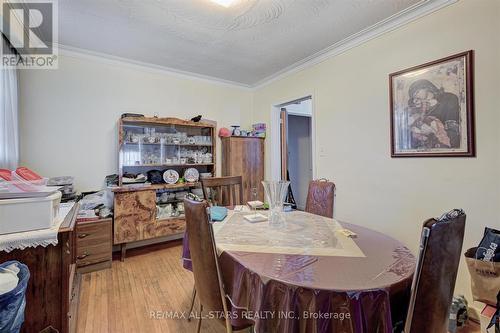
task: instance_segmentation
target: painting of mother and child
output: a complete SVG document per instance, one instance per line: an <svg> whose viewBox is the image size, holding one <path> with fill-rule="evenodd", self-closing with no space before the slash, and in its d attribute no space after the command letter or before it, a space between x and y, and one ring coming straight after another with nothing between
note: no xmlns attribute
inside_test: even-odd
<svg viewBox="0 0 500 333"><path fill-rule="evenodd" d="M391 74L390 76L391 136L391 156L396 157L408 157L457 156L470 157L475 156L473 127L472 50Z"/></svg>

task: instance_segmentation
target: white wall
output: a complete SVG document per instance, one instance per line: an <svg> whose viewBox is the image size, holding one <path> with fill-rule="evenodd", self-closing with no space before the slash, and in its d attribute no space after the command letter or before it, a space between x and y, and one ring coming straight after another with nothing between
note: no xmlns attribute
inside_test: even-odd
<svg viewBox="0 0 500 333"><path fill-rule="evenodd" d="M252 92L235 87L193 79L189 79L119 62L90 57L70 56L60 55L58 70L20 70L20 115L21 165L25 165L46 176L71 175L76 176L76 185L79 190L92 190L101 188L105 175L117 173L117 122L123 112L133 112L152 116L156 113L160 116L169 116L188 119L199 114L218 122L218 127L240 124L249 128L252 103ZM220 163L220 144L218 158Z"/></svg>
<svg viewBox="0 0 500 333"><path fill-rule="evenodd" d="M255 92L253 121L270 122L271 105L313 94L316 151L315 156L317 177L327 177L337 184L335 215L338 219L358 224L384 232L402 241L416 253L422 222L429 217L439 216L443 212L455 207L463 207L468 214L464 250L479 243L485 225L500 228L500 218L497 208L500 201L500 37L500 0L462 0L457 3L314 66L260 88ZM475 93L477 144L477 158L417 158L395 159L390 157L388 74L396 71L470 49L475 50ZM457 284L457 293L464 293L471 300L469 276L462 259ZM266 162L266 170L270 171L270 158ZM268 152L270 147L266 139Z"/></svg>

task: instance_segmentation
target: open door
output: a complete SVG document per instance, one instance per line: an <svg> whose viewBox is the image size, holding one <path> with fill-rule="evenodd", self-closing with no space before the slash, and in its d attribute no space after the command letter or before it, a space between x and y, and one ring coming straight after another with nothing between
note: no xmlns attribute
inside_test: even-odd
<svg viewBox="0 0 500 333"><path fill-rule="evenodd" d="M281 179L284 180L290 181L288 166L288 154L289 156L288 147L288 113L286 108L281 108L280 117L280 121L281 155ZM287 198L286 196L285 202L291 204L292 208L295 209L297 208L296 204L291 187L291 185L288 189Z"/></svg>
<svg viewBox="0 0 500 333"><path fill-rule="evenodd" d="M291 203L293 208L296 205L299 209L304 209L310 180L312 180L314 175L314 162L313 158L314 144L314 129L312 96L305 96L305 97L287 102L273 105L271 117L272 147L271 169L272 179L291 181L289 194L286 202Z"/></svg>
<svg viewBox="0 0 500 333"><path fill-rule="evenodd" d="M288 150L287 141L288 133L287 128L288 116L286 108L281 108L280 117L280 130L281 152L281 180L288 180Z"/></svg>

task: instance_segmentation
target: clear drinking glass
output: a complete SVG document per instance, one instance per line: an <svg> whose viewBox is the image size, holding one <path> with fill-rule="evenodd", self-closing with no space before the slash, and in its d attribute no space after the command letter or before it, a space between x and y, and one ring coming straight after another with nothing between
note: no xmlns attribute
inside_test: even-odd
<svg viewBox="0 0 500 333"><path fill-rule="evenodd" d="M252 200L255 201L257 200L258 191L257 187L252 187L251 190L252 196ZM257 215L257 211L255 203L252 207L253 212L255 217Z"/></svg>
<svg viewBox="0 0 500 333"><path fill-rule="evenodd" d="M265 192L266 199L269 205L269 223L271 227L281 227L285 225L285 220L283 214L283 206L287 193L290 182L281 180L279 181L262 181Z"/></svg>

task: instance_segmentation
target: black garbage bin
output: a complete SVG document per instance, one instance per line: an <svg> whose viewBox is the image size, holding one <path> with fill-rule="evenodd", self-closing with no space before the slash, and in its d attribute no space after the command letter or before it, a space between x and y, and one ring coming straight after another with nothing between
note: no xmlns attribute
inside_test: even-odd
<svg viewBox="0 0 500 333"><path fill-rule="evenodd" d="M13 272L17 271L18 283L14 289L1 295L0 296L0 332L4 333L15 333L19 332L24 321L24 313L26 302L25 295L30 274L27 266L17 261L8 261L0 264L0 272Z"/></svg>

